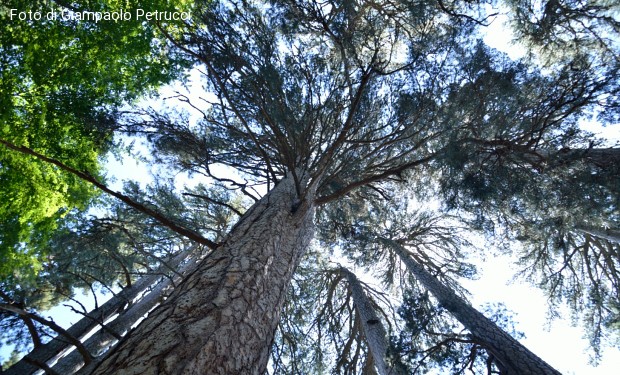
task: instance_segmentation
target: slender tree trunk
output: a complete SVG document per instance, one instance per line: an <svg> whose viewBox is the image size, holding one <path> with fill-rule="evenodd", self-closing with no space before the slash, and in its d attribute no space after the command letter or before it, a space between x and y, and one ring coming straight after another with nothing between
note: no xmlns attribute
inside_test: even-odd
<svg viewBox="0 0 620 375"><path fill-rule="evenodd" d="M462 324L467 328L476 339L480 341L483 345L499 362L506 374L513 375L543 375L560 373L521 344L448 288L423 268L420 264L413 260L402 246L395 244L395 248L399 256L409 270L415 277L420 282L427 288L439 302L446 309Z"/></svg>
<svg viewBox="0 0 620 375"><path fill-rule="evenodd" d="M581 232L616 243L620 243L620 231L609 229L598 229L590 228L582 226L579 226L575 228Z"/></svg>
<svg viewBox="0 0 620 375"><path fill-rule="evenodd" d="M386 357L388 350L388 345L387 334L381 321L375 311L361 284L355 275L346 268L341 268L341 272L346 276L353 298L355 305L355 309L361 321L361 323L373 363L379 375L396 374L386 362Z"/></svg>
<svg viewBox="0 0 620 375"><path fill-rule="evenodd" d="M294 271L313 234L313 206L307 202L312 202L313 194L308 194L308 201L299 203L292 177L287 177L245 214L220 247L204 259L175 289L167 300L150 313L148 317L119 343L92 373L95 374L175 374L263 374L266 368L273 338L288 287Z"/></svg>
<svg viewBox="0 0 620 375"><path fill-rule="evenodd" d="M157 274L147 276L141 278L130 287L124 289L98 308L90 312L66 330L71 336L80 339L85 335L110 318L121 311L136 298L161 278L161 273L169 273L168 267L161 266L158 270ZM36 348L23 358L8 369L4 374L9 375L22 375L31 374L40 368L34 363L44 363L55 360L60 354L72 346L65 338L59 336L46 343ZM192 250L188 250L181 253L173 258L168 264L169 266L176 267L185 259Z"/></svg>
<svg viewBox="0 0 620 375"><path fill-rule="evenodd" d="M617 168L620 164L620 148L592 148L582 152L585 159L589 162L600 167L608 167ZM574 153L579 154L580 150L570 150Z"/></svg>
<svg viewBox="0 0 620 375"><path fill-rule="evenodd" d="M182 258L176 257L166 266L170 267L174 267L175 274L169 277L165 277L138 301L133 304L127 309L123 311L112 321L106 324L105 328L101 328L84 342L85 347L96 359L84 369L80 372L86 374L90 373L95 366L102 358L98 358L104 351L115 343L152 309L163 300L165 295L167 295L175 284L181 281L182 276L195 267L194 262L188 262L182 266L177 270L178 264L188 255L187 251L180 254ZM84 366L84 358L75 350L62 358L51 368L59 374L72 374L79 370Z"/></svg>
<svg viewBox="0 0 620 375"><path fill-rule="evenodd" d="M172 283L170 279L165 279L159 284L142 300L123 313L105 326L105 329L101 329L85 341L84 345L89 352L96 356L115 343L127 331L159 303L161 302L163 295L171 287ZM61 359L60 361L51 368L60 374L72 374L79 370L84 364L84 360L80 354L74 351ZM89 373L92 369L97 360L96 360L87 367L91 370L85 369L85 373Z"/></svg>
<svg viewBox="0 0 620 375"><path fill-rule="evenodd" d="M579 160L586 162L590 165L605 169L613 168L614 169L620 165L620 148L585 148L583 149L564 149L557 151L537 150L536 153L545 158L552 166L557 165L564 165Z"/></svg>

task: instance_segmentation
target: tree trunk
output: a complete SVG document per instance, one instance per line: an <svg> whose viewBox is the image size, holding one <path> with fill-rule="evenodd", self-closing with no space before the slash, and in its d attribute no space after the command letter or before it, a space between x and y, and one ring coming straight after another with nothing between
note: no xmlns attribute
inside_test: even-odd
<svg viewBox="0 0 620 375"><path fill-rule="evenodd" d="M124 289L98 308L93 310L87 314L76 323L66 330L71 336L80 339L85 335L110 318L121 311L148 288L158 281L161 277L161 273L167 273L171 270L164 266L160 266L156 274L146 276L141 278L131 286ZM8 369L4 374L9 375L22 375L31 374L40 369L35 363L44 363L52 361L59 357L63 352L72 346L65 338L59 336L46 343L36 348L23 358ZM183 252L175 256L168 264L169 266L176 267L193 251L194 247L191 249Z"/></svg>
<svg viewBox="0 0 620 375"><path fill-rule="evenodd" d="M579 155L580 151L582 156L582 157L590 163L598 166L602 168L617 168L620 164L620 148L592 148L584 151L578 150L570 150L575 154Z"/></svg>
<svg viewBox="0 0 620 375"><path fill-rule="evenodd" d="M181 267L177 267L183 259L187 258L188 250L173 258L167 267L174 267L175 274L164 278L149 291L138 301L134 302L131 306L123 311L113 320L105 325L105 328L101 328L84 342L85 348L97 358L80 373L88 374L102 358L98 358L101 354L134 326L143 317L158 304L159 304L170 291L175 284L181 281L182 275L185 275L197 265L193 262L188 262ZM84 366L84 358L75 350L63 357L51 368L59 374L72 374L79 370Z"/></svg>
<svg viewBox="0 0 620 375"><path fill-rule="evenodd" d="M387 334L382 324L362 286L356 276L351 272L345 268L341 268L341 272L346 276L353 298L355 305L355 309L361 321L361 323L368 347L378 374L383 375L394 374L386 362L386 356L388 348Z"/></svg>
<svg viewBox="0 0 620 375"><path fill-rule="evenodd" d="M273 338L288 287L294 271L313 234L313 209L312 204L313 194L308 195L308 201L299 203L292 177L287 177L248 211L217 250L208 255L175 289L167 300L150 313L144 321L124 338L96 368L92 374L175 374L263 374L266 368Z"/></svg>
<svg viewBox="0 0 620 375"><path fill-rule="evenodd" d="M590 228L582 226L575 227L580 232L587 234L616 243L620 243L620 231L609 229L598 229Z"/></svg>
<svg viewBox="0 0 620 375"><path fill-rule="evenodd" d="M529 350L457 295L428 272L418 263L411 258L406 250L399 245L395 244L395 248L399 256L408 269L425 288L430 291L443 307L447 309L463 326L468 329L471 333L498 361L506 374L523 375L561 374Z"/></svg>
<svg viewBox="0 0 620 375"><path fill-rule="evenodd" d="M616 169L620 163L620 148L594 148L572 149L567 148L558 151L536 150L536 153L546 159L551 166L563 165L575 162L576 161L582 161L593 167L596 167L604 169Z"/></svg>

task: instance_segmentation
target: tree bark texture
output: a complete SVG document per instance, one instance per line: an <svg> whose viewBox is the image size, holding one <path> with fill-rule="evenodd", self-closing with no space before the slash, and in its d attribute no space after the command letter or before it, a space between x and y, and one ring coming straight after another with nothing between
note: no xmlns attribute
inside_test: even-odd
<svg viewBox="0 0 620 375"><path fill-rule="evenodd" d="M98 308L93 310L87 314L76 323L66 330L71 336L80 339L84 336L116 314L121 313L123 309L147 289L160 279L162 273L168 273L169 269L162 265L155 274L143 277L131 286L124 289ZM66 350L72 346L65 338L59 336L46 343L36 348L23 358L8 369L4 374L9 375L24 375L31 374L40 369L35 363L44 363L52 361L56 359ZM174 267L178 266L193 250L188 250L176 255L167 265Z"/></svg>
<svg viewBox="0 0 620 375"><path fill-rule="evenodd" d="M387 334L380 319L374 309L360 282L354 274L345 268L341 268L341 272L343 272L346 278L353 297L355 305L355 309L360 319L366 341L375 367L379 375L383 375L394 374L386 362L386 356L388 348Z"/></svg>
<svg viewBox="0 0 620 375"><path fill-rule="evenodd" d="M407 268L424 287L431 292L441 305L449 311L459 322L465 326L478 341L498 360L506 374L513 375L543 375L560 373L500 328L447 287L409 256L406 250L397 244L396 251Z"/></svg>
<svg viewBox="0 0 620 375"><path fill-rule="evenodd" d="M101 374L147 375L152 374L264 374L274 334L292 275L313 234L313 217L312 196L305 202L298 202L294 183L290 176L282 180L244 215L219 248L205 258L175 289L167 300L150 313L148 317L119 343L92 373Z"/></svg>

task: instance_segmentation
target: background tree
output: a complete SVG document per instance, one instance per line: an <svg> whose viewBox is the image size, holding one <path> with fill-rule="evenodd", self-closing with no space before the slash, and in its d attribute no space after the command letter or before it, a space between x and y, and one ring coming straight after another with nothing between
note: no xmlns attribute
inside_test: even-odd
<svg viewBox="0 0 620 375"><path fill-rule="evenodd" d="M614 75L594 74L587 69L575 69L567 65L549 73L527 81L521 79L526 65L489 58L489 51L480 46L466 69L474 73L472 81L452 90L456 112L446 111L445 121L462 128L448 144L437 169L441 169L442 192L447 208L460 212L467 211L472 214L470 225L486 230L490 237L502 232L508 240L505 244L514 244L521 257L520 265L530 280L536 280L554 302L567 301L576 317L583 318L596 354L602 337L608 336L603 327L617 319L613 308L617 303L617 258L608 256L607 246L595 246L595 241L585 240L583 229L588 228L600 231L618 226L618 149L605 146L604 141L580 130L578 124L582 114L607 108L613 113L612 107L598 106L616 93L617 85ZM505 121L516 116L523 119L512 127L505 127ZM503 97L500 92L513 93ZM560 125L562 130L551 130Z"/></svg>
<svg viewBox="0 0 620 375"><path fill-rule="evenodd" d="M73 300L80 289L92 291L93 296L105 292L114 294L113 299L100 307L95 296L95 307L83 324L77 324L69 330L74 337L81 338L116 314L134 310L141 311L146 307L134 308L137 298L150 288L167 289L182 263L188 263L187 241L152 218L107 198L107 205L102 204L99 209L105 211L87 221L77 214L67 216L63 227L59 228L46 242L36 245L51 254L36 282L28 289L6 283L2 286L13 299L32 312L40 312L67 299ZM231 217L236 216L232 210L222 205L229 195L216 189L208 192L211 197L223 199L221 205L195 197L208 193L202 185L187 191L188 199L182 202L183 196L176 195L164 186L148 188L149 196L137 195L136 185L127 185L125 194L143 202L149 202L151 197L167 209L165 214L181 223L191 223L208 232L215 238L231 224ZM65 339L41 349L35 348L26 358L10 369L9 373L25 373L37 367L27 361L46 362L70 345ZM14 314L8 314L1 322L6 325L5 333L8 343L18 344L20 348L29 348L29 338L15 334L25 330L24 323L16 324ZM126 321L120 330L121 335L151 308ZM191 206L194 210L187 212L198 216L194 218L183 217L184 213L174 209ZM159 302L165 295L154 294L152 301L140 306ZM202 253L193 250L194 263ZM86 347L96 353L103 348L90 346ZM119 326L120 317L109 324ZM60 373L73 373L65 369ZM110 336L104 339L109 344ZM162 276L169 278L161 282ZM124 287L120 292L118 285ZM47 304L41 303L42 298Z"/></svg>
<svg viewBox="0 0 620 375"><path fill-rule="evenodd" d="M366 374L377 373L394 374L403 373L398 358L391 356L387 332L397 330L394 310L388 295L359 279L356 274L340 265L321 262L322 254L315 252L308 259L304 260L290 290L273 346L271 367L274 373L298 373L306 371L316 372L327 371L346 374Z"/></svg>
<svg viewBox="0 0 620 375"><path fill-rule="evenodd" d="M394 340L394 349L401 357L403 362L408 364L410 373L425 373L431 371L441 371L445 373L460 374L465 373L488 374L501 373L494 356L485 349L485 345L473 335L463 328L461 324L452 317L447 310L433 301L428 292L408 290L404 294L403 303L398 311L399 315L405 322L405 327ZM483 313L502 329L519 340L524 337L522 333L515 331L511 313L501 304L493 306L484 306Z"/></svg>

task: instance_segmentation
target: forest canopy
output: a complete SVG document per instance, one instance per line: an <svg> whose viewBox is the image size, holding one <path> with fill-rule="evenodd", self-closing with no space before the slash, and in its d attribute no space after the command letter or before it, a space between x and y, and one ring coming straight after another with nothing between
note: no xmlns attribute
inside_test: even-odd
<svg viewBox="0 0 620 375"><path fill-rule="evenodd" d="M612 129L619 119L620 9L612 2L601 0L399 1L244 1L33 1L28 10L65 12L184 12L192 17L114 20L73 18L13 19L11 9L25 10L23 2L10 0L2 7L0 33L0 195L0 340L16 350L5 367L7 374L30 374L39 369L54 374L164 373L401 374L409 373L558 374L558 370L522 345L510 312L501 304L476 310L459 280L476 278L476 259L493 255L517 258L516 273L544 291L552 314L566 306L586 331L595 361L604 347L618 345L620 313L620 150L617 145L582 129L583 122L596 120ZM136 149L153 176L151 185L134 178L116 190L106 179L106 158L135 156ZM111 294L72 326L62 328L46 315L47 308L71 301L79 306L79 291ZM489 24L503 18L525 55L515 60L484 43Z"/></svg>

